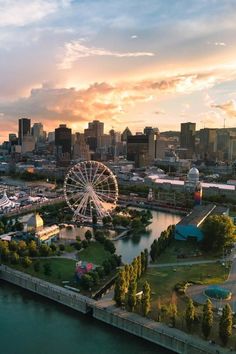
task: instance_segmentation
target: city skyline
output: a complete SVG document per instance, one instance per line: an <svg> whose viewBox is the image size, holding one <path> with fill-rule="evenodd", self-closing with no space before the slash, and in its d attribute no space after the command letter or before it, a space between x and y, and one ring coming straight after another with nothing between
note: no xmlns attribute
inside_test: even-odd
<svg viewBox="0 0 236 354"><path fill-rule="evenodd" d="M4 1L0 1L0 39L1 47L0 64L2 69L0 88L0 141L6 140L9 133L16 132L18 119L27 116L34 122L42 122L47 132L64 122L75 131L81 131L93 120L97 119L104 122L108 130L113 127L122 132L127 125L133 131L139 131L146 126L156 126L161 130L179 130L181 122L196 122L198 129L205 127L235 127L236 109L236 95L235 86L236 74L234 33L236 29L234 18L236 7L235 1L193 1L190 8L187 1L177 1L170 3L163 1L131 1L125 4L116 0L109 4L102 0L88 1L54 0Z"/></svg>

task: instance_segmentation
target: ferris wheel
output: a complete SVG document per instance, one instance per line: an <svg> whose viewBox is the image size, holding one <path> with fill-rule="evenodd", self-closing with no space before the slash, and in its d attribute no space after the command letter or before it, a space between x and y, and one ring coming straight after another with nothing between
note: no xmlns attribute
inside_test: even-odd
<svg viewBox="0 0 236 354"><path fill-rule="evenodd" d="M91 221L94 214L100 219L110 214L108 213L115 207L118 196L118 187L115 175L112 172L108 167L101 163L96 161L85 161L77 164L72 167L67 174L64 181L64 194L67 204L74 213L74 218L87 221Z"/></svg>

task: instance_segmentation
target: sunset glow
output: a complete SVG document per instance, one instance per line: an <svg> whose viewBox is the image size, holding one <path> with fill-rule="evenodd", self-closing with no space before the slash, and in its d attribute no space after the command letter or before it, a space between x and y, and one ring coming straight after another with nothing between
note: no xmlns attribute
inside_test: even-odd
<svg viewBox="0 0 236 354"><path fill-rule="evenodd" d="M235 126L236 118L236 45L235 41L236 23L235 19L236 9L236 1L191 1L191 5L187 0L177 1L149 0L147 7L142 0L133 0L126 2L115 0L109 3L103 0L30 0L0 0L0 63L1 69L0 92L0 141L6 139L9 132L17 132L17 119L23 116L31 118L32 122L42 122L47 131L53 130L60 123L66 123L75 131L81 131L87 126L87 122L96 119L103 120L107 131L113 127L119 131L128 125L132 131L140 130L146 125L156 126L161 130L179 130L180 122L187 121L197 122L197 129L204 127L222 127L226 118L226 126Z"/></svg>

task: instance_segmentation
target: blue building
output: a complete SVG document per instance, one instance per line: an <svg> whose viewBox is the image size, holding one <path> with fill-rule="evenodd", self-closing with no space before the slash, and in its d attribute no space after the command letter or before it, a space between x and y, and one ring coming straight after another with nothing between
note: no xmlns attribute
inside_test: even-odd
<svg viewBox="0 0 236 354"><path fill-rule="evenodd" d="M202 241L204 236L200 226L208 216L213 215L228 215L228 209L225 207L218 206L210 204L211 205L201 206L202 205L195 206L191 213L187 215L176 225L175 230L175 239L178 240L185 241L190 239L194 239L198 242Z"/></svg>

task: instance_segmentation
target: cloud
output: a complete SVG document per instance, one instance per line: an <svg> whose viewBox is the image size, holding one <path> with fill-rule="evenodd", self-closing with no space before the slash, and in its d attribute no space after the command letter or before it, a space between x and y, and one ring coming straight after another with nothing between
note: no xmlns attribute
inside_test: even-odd
<svg viewBox="0 0 236 354"><path fill-rule="evenodd" d="M232 99L226 102L225 103L212 105L212 107L221 109L221 110L231 118L236 118L236 101Z"/></svg>
<svg viewBox="0 0 236 354"><path fill-rule="evenodd" d="M224 42L215 42L214 45L217 46L226 46L226 43Z"/></svg>
<svg viewBox="0 0 236 354"><path fill-rule="evenodd" d="M150 57L155 55L154 53L150 52L121 52L111 51L103 48L89 47L88 47L81 43L81 41L72 41L65 44L64 49L65 52L62 59L59 63L58 67L61 69L69 69L71 68L73 63L77 61L78 59L83 58L94 56L110 56L118 58L131 57L141 57L146 56Z"/></svg>
<svg viewBox="0 0 236 354"><path fill-rule="evenodd" d="M29 0L0 0L0 27L12 26L14 27L21 26L25 26L41 20L47 16L53 13L62 8L69 6L72 0Z"/></svg>
<svg viewBox="0 0 236 354"><path fill-rule="evenodd" d="M139 37L137 35L133 35L129 38L133 39L137 39Z"/></svg>

